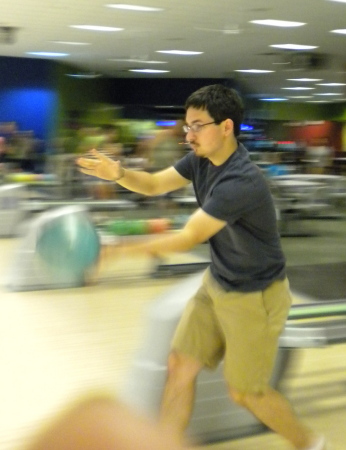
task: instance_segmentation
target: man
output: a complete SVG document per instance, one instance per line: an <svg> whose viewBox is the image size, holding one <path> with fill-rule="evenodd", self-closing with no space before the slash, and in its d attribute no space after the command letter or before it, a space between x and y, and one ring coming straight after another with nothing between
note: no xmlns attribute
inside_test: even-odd
<svg viewBox="0 0 346 450"><path fill-rule="evenodd" d="M196 377L203 367L213 368L224 358L224 371L231 399L251 411L259 420L291 442L296 449L321 450L325 449L323 437L316 437L296 418L290 406L280 393L272 389L269 384L277 348L278 338L284 326L291 303L291 298L285 272L285 260L281 248L272 198L265 179L255 164L250 161L247 150L237 140L243 115L243 104L236 91L220 85L211 85L198 90L186 100L186 138L192 150L172 167L153 174L130 171L92 150L93 160L83 157L77 161L84 173L115 181L127 189L146 195L153 196L182 188L192 181L199 207L191 216L182 230L175 234L151 238L140 244L124 246L122 251L134 254L141 252L151 255L187 251L208 240L211 253L211 264L204 277L203 284L185 310L174 337L168 363L168 376L162 402L161 423L172 432L183 434L192 413Z"/></svg>

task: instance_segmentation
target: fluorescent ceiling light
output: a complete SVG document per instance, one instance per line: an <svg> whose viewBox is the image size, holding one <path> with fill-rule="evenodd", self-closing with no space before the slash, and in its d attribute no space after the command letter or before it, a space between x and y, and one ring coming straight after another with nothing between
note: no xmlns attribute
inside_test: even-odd
<svg viewBox="0 0 346 450"><path fill-rule="evenodd" d="M322 79L306 78L297 78L295 79L286 79L289 81L308 82L322 81L320 80Z"/></svg>
<svg viewBox="0 0 346 450"><path fill-rule="evenodd" d="M312 96L307 96L301 95L303 96L288 96L288 98L297 99L303 99L312 98Z"/></svg>
<svg viewBox="0 0 346 450"><path fill-rule="evenodd" d="M314 95L318 96L316 95L321 96L339 96L344 94L338 93L318 93L314 94Z"/></svg>
<svg viewBox="0 0 346 450"><path fill-rule="evenodd" d="M346 29L338 29L334 30L331 30L332 33L345 34L346 34Z"/></svg>
<svg viewBox="0 0 346 450"><path fill-rule="evenodd" d="M126 4L107 4L104 6L108 7L118 9L135 11L148 12L154 12L163 11L163 8L150 7L134 5Z"/></svg>
<svg viewBox="0 0 346 450"><path fill-rule="evenodd" d="M346 85L346 83L319 83L316 85L323 86L342 86Z"/></svg>
<svg viewBox="0 0 346 450"><path fill-rule="evenodd" d="M307 101L307 103L331 103L331 101L329 100L311 100Z"/></svg>
<svg viewBox="0 0 346 450"><path fill-rule="evenodd" d="M249 22L255 24L270 26L283 27L297 27L305 25L307 23L289 21L275 20L265 19L267 20L254 20Z"/></svg>
<svg viewBox="0 0 346 450"><path fill-rule="evenodd" d="M52 41L54 40L50 41L49 42L57 44L67 45L78 46L86 46L90 45L92 44L83 42L67 41Z"/></svg>
<svg viewBox="0 0 346 450"><path fill-rule="evenodd" d="M112 59L109 59L109 61L122 62L126 62L144 64L167 64L167 62L165 61L147 60L131 59L130 57L129 59L123 58L116 58Z"/></svg>
<svg viewBox="0 0 346 450"><path fill-rule="evenodd" d="M64 53L50 52L45 52L41 51L43 52L25 52L28 54L37 56L50 57L65 57L69 55L68 53Z"/></svg>
<svg viewBox="0 0 346 450"><path fill-rule="evenodd" d="M271 73L275 71L271 70L267 70L253 69L238 69L240 70L235 70L236 72L251 73L259 74L266 73Z"/></svg>
<svg viewBox="0 0 346 450"><path fill-rule="evenodd" d="M133 72L150 73L165 73L170 72L169 70L165 70L149 69L130 69L129 71Z"/></svg>
<svg viewBox="0 0 346 450"><path fill-rule="evenodd" d="M79 73L81 74L75 73L76 74L70 73L72 74L67 74L65 75L73 78L86 79L92 79L101 77L101 74L93 73Z"/></svg>
<svg viewBox="0 0 346 450"><path fill-rule="evenodd" d="M287 98L262 98L259 100L263 101L274 102L287 101Z"/></svg>
<svg viewBox="0 0 346 450"><path fill-rule="evenodd" d="M273 65L288 65L292 63L290 62L279 61L275 62L272 62Z"/></svg>
<svg viewBox="0 0 346 450"><path fill-rule="evenodd" d="M279 44L275 45L270 45L270 47L285 49L290 50L309 50L318 48L318 46L307 45L289 44Z"/></svg>
<svg viewBox="0 0 346 450"><path fill-rule="evenodd" d="M346 0L330 0L328 1L333 1L342 3L346 3Z"/></svg>
<svg viewBox="0 0 346 450"><path fill-rule="evenodd" d="M177 108L181 108L180 106L172 105L155 105L154 108L159 109L166 109Z"/></svg>
<svg viewBox="0 0 346 450"><path fill-rule="evenodd" d="M312 90L316 88L310 87L284 87L280 89L291 90Z"/></svg>
<svg viewBox="0 0 346 450"><path fill-rule="evenodd" d="M179 55L196 55L203 54L203 52L192 51L176 50L163 50L159 51L155 51L158 53L172 54Z"/></svg>
<svg viewBox="0 0 346 450"><path fill-rule="evenodd" d="M82 29L85 30L95 31L110 32L121 31L124 29L122 28L112 27L106 26L88 25L71 25L72 28Z"/></svg>

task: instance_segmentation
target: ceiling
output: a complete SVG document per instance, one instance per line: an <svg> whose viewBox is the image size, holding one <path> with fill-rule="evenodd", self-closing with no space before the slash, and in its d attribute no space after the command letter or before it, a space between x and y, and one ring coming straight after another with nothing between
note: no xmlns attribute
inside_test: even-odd
<svg viewBox="0 0 346 450"><path fill-rule="evenodd" d="M137 12L106 7L107 0L59 0L55 2L44 0L14 0L3 5L1 13L0 28L0 56L32 57L25 52L65 52L69 55L56 59L75 66L80 71L97 72L109 77L218 78L232 78L241 84L248 95L261 98L287 97L287 101L346 101L346 86L319 86L315 83L331 82L346 83L346 35L331 32L331 30L346 28L346 3L333 0L135 0L132 4L163 8L158 12ZM304 26L292 28L282 28L253 24L250 20L273 19L306 22ZM100 25L124 28L122 31L104 32L88 31L71 27L71 25ZM306 51L283 50L269 47L274 44L293 44L316 45L317 49ZM173 49L198 51L203 54L191 56L182 56L160 53L156 51ZM170 70L166 73L152 74L132 72L128 69L144 69ZM275 71L270 73L254 74L235 72L242 69L258 69ZM323 80L319 82L288 81L288 78L315 78ZM284 89L288 87L314 87L308 91ZM70 45L65 42L79 42L89 45ZM290 98L309 95L310 99ZM161 64L149 63L153 60L166 62ZM7 27L16 27L8 33Z"/></svg>

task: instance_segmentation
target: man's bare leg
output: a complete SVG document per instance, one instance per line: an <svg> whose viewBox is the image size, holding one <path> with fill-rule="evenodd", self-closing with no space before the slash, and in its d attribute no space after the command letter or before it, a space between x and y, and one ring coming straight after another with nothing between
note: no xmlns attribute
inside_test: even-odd
<svg viewBox="0 0 346 450"><path fill-rule="evenodd" d="M168 374L161 405L160 422L166 431L180 436L182 441L184 441L184 433L189 423L190 418L192 414L195 394L195 388L196 378L202 367L199 362L192 358L173 351L170 355L168 361Z"/></svg>
<svg viewBox="0 0 346 450"><path fill-rule="evenodd" d="M280 435L285 438L294 445L296 449L305 449L312 445L316 439L312 432L305 426L304 426L296 416L291 406L281 393L269 387L266 392L258 395L250 394L241 395L237 391L230 389L231 396L235 402L244 406L258 418L261 422Z"/></svg>

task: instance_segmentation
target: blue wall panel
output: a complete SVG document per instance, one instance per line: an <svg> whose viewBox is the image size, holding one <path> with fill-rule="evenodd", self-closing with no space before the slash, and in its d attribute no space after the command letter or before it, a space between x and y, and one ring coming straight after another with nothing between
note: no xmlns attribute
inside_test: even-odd
<svg viewBox="0 0 346 450"><path fill-rule="evenodd" d="M54 90L34 88L14 88L4 91L0 91L0 122L16 122L20 131L33 130L36 137L43 139L49 138L54 129L54 124L58 97Z"/></svg>
<svg viewBox="0 0 346 450"><path fill-rule="evenodd" d="M58 105L58 95L55 84L54 69L55 71L55 63L51 61L30 59L28 58L18 58L0 57L0 122L17 122L19 131L33 130L37 138L46 140L54 133L54 129Z"/></svg>

